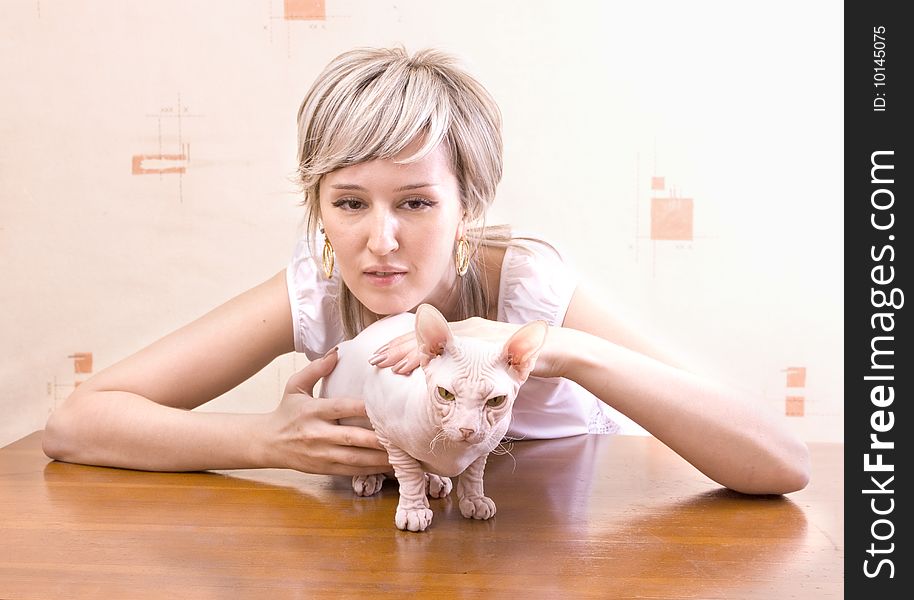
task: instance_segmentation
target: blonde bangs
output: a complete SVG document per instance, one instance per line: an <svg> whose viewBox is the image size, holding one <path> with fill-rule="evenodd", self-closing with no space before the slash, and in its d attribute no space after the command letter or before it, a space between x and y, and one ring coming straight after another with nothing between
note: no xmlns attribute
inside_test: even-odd
<svg viewBox="0 0 914 600"><path fill-rule="evenodd" d="M376 159L389 159L399 154L414 140L421 137L423 144L414 154L398 162L411 162L422 159L444 140L452 124L452 113L448 90L430 69L417 66L405 54L389 64L367 62L352 64L345 60L323 74L302 106L299 115L299 127L307 126L307 131L300 131L299 157L301 181L306 187L321 175L348 166Z"/></svg>

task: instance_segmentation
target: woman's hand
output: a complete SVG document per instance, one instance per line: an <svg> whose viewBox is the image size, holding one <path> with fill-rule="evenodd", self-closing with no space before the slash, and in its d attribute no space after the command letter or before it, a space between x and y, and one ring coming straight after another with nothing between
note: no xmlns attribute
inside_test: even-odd
<svg viewBox="0 0 914 600"><path fill-rule="evenodd" d="M419 366L418 342L413 331L395 338L377 350L369 360L370 364L382 368L391 367L394 373L408 375ZM470 337L504 344L522 325L494 321L478 317L472 317L465 320L449 323L452 334L459 337ZM531 375L539 377L557 377L563 375L565 362L561 328L552 326L550 329Z"/></svg>
<svg viewBox="0 0 914 600"><path fill-rule="evenodd" d="M374 431L360 427L340 425L337 420L349 417L368 417L362 399L341 398L327 399L313 397L313 390L318 380L333 371L338 358L338 352L332 351L324 357L312 362L289 379L280 405L271 415L274 431L271 447L267 449L268 463L309 473L343 475L373 474L391 471L387 456Z"/></svg>

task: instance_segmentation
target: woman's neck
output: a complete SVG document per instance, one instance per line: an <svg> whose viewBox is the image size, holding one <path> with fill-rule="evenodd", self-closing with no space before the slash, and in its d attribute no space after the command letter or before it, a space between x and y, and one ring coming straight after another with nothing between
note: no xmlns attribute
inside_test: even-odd
<svg viewBox="0 0 914 600"><path fill-rule="evenodd" d="M446 281L439 285L437 289L422 302L434 306L445 318L449 323L461 319L459 312L460 288L460 280L456 272L452 272Z"/></svg>

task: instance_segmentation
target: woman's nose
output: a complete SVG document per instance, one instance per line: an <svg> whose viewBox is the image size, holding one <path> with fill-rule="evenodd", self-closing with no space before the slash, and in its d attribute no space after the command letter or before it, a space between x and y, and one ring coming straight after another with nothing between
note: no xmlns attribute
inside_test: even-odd
<svg viewBox="0 0 914 600"><path fill-rule="evenodd" d="M397 227L395 218L386 212L382 212L375 216L372 222L368 243L368 248L373 254L380 255L385 255L398 249L398 244L396 234Z"/></svg>

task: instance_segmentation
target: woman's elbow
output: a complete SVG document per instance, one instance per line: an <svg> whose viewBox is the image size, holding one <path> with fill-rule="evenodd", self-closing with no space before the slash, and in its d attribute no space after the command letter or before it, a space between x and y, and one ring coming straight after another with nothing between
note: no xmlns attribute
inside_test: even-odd
<svg viewBox="0 0 914 600"><path fill-rule="evenodd" d="M51 459L68 462L73 462L75 450L79 445L75 442L78 419L77 413L79 400L71 396L61 405L53 411L48 420L42 435L42 448L45 454Z"/></svg>
<svg viewBox="0 0 914 600"><path fill-rule="evenodd" d="M811 463L809 450L807 445L802 442L797 442L797 446L794 451L794 458L788 466L784 469L785 473L784 478L784 491L780 493L788 493L803 490L808 484L811 477Z"/></svg>
<svg viewBox="0 0 914 600"><path fill-rule="evenodd" d="M783 469L776 481L774 481L771 490L765 493L782 495L799 491L805 488L808 484L810 480L810 469L808 463L804 464L797 464Z"/></svg>
<svg viewBox="0 0 914 600"><path fill-rule="evenodd" d="M782 456L770 458L767 467L760 470L765 475L761 477L751 477L743 489L739 487L730 488L743 493L761 495L781 495L799 491L803 489L808 485L811 475L811 466L808 446L801 441L797 440Z"/></svg>

